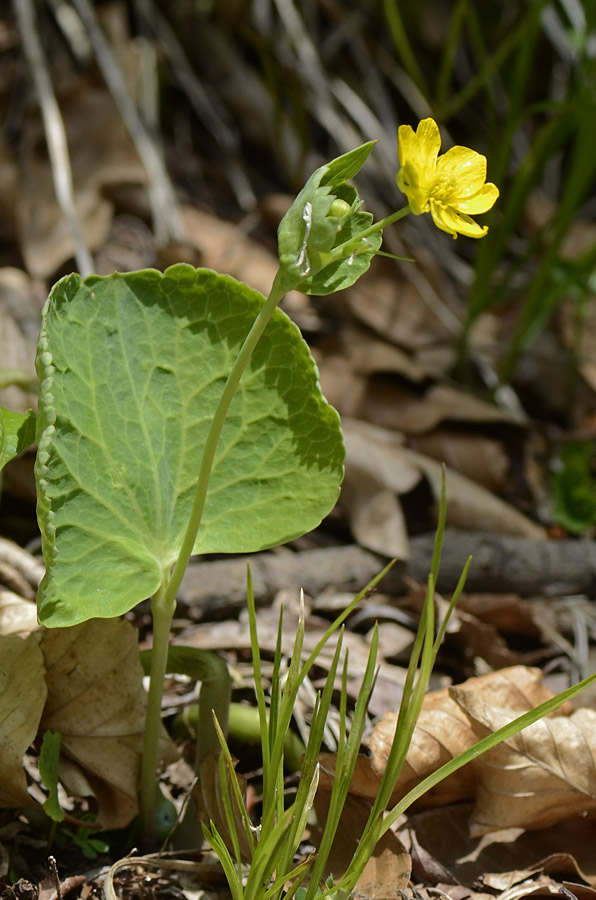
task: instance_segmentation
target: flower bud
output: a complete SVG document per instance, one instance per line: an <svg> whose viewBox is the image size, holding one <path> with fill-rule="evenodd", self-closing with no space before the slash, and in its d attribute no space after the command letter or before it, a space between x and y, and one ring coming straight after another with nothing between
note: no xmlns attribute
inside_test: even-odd
<svg viewBox="0 0 596 900"><path fill-rule="evenodd" d="M336 197L331 204L328 214L328 217L337 218L339 219L345 216L351 212L351 206L344 200Z"/></svg>

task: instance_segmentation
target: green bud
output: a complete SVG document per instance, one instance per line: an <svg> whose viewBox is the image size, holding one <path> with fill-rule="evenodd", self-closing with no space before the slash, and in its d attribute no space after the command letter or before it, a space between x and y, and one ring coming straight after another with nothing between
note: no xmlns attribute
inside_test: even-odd
<svg viewBox="0 0 596 900"><path fill-rule="evenodd" d="M333 201L328 212L327 216L340 219L351 212L351 206L346 201L336 197Z"/></svg>

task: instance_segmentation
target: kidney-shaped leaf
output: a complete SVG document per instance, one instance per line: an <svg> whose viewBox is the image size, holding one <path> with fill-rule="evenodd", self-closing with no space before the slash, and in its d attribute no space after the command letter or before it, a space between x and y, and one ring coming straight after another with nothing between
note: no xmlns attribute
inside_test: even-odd
<svg viewBox="0 0 596 900"><path fill-rule="evenodd" d="M54 287L44 308L37 363L41 386L37 460L38 508L47 572L39 593L40 618L50 627L71 625L93 617L109 617L124 613L157 590L163 575L177 558L193 500L195 483L209 426L232 363L264 301L262 295L229 277L178 264L162 274L154 270L100 277L67 276ZM315 527L336 501L343 470L343 447L338 416L319 391L316 367L297 327L278 310L265 330L235 396L220 439L195 552L252 552L287 541Z"/></svg>

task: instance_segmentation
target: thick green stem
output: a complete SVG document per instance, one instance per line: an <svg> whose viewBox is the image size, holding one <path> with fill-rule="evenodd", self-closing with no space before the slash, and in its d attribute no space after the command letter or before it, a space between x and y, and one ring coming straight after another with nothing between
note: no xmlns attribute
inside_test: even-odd
<svg viewBox="0 0 596 900"><path fill-rule="evenodd" d="M167 578L163 579L162 584L152 601L153 637L153 647L151 659L150 684L147 703L141 773L140 796L141 820L143 839L148 847L153 848L155 841L155 817L157 784L156 777L159 755L159 742L161 727L161 707L168 652L171 623L175 609L175 602L169 601L166 595Z"/></svg>
<svg viewBox="0 0 596 900"><path fill-rule="evenodd" d="M286 291L281 285L281 273L278 271L270 293L253 324L230 371L219 402L213 417L204 448L192 510L180 553L167 586L166 597L173 602L192 553L204 509L210 476L220 435L229 409L242 375L263 332L275 310Z"/></svg>

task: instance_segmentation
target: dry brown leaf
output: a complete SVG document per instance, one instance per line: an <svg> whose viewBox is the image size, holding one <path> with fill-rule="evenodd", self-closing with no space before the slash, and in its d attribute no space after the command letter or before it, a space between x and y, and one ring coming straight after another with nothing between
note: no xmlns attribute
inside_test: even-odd
<svg viewBox="0 0 596 900"><path fill-rule="evenodd" d="M409 548L407 527L402 507L395 492L380 484L377 478L381 473L374 473L374 460L370 459L372 469L367 471L360 467L351 465L347 471L342 488L342 507L346 512L353 537L360 546L389 557L404 561L409 558ZM419 481L419 473L413 472L415 479Z"/></svg>
<svg viewBox="0 0 596 900"><path fill-rule="evenodd" d="M467 803L419 811L410 817L403 840L410 838L414 879L442 880L469 886L477 886L512 871L537 874L543 871L565 875L572 880L583 879L592 887L596 886L596 857L594 853L594 839L596 824L594 816L576 818L539 831L525 831L521 829L508 829L474 838L469 834L469 821L473 806Z"/></svg>
<svg viewBox="0 0 596 900"><path fill-rule="evenodd" d="M213 823L231 853L234 847L226 816L224 801L218 767L219 754L211 751L203 759L200 765L199 782L194 792L197 822L203 821L207 824ZM247 864L251 859L251 852L244 829L244 825L241 814L234 801L234 796L228 773L228 783L233 810L236 832L242 860ZM246 779L241 775L237 775L242 797L246 803Z"/></svg>
<svg viewBox="0 0 596 900"><path fill-rule="evenodd" d="M429 433L446 421L477 424L524 425L524 420L508 411L486 402L461 389L441 383L435 384L422 395L419 390L411 390L391 379L373 380L369 384L364 404L370 399L372 414L370 418L373 423L401 431L409 435L420 435ZM384 403L379 402L379 395L382 391Z"/></svg>
<svg viewBox="0 0 596 900"><path fill-rule="evenodd" d="M75 205L86 244L92 250L99 248L107 238L114 207L104 194L106 188L119 184L146 184L146 175L124 123L106 89L93 86L85 79L72 80L58 98L66 129L73 175ZM40 119L30 115L19 155L11 160L5 154L4 165L11 168L5 175L11 186L17 185L19 200L8 213L14 220L27 270L35 277L43 279L53 274L74 252L72 236L57 202Z"/></svg>
<svg viewBox="0 0 596 900"><path fill-rule="evenodd" d="M476 730L467 714L450 695L452 688L446 688L426 695L401 774L394 789L391 802L395 803L426 777L457 755L472 746L479 739ZM542 685L541 669L515 666L466 680L460 688L489 704L510 709L512 718L552 697L552 693ZM393 711L388 711L374 729L370 739L371 757L359 757L349 791L370 801L376 796L386 765L395 731L397 716ZM441 805L469 798L474 795L476 777L473 767L469 765L454 773L424 795L418 802L418 806ZM320 754L320 787L329 789L335 770L335 754ZM556 712L561 715L569 711L569 706Z"/></svg>
<svg viewBox="0 0 596 900"><path fill-rule="evenodd" d="M43 730L48 729L62 733L61 752L80 767L97 800L98 806L98 822L105 828L123 828L138 813L137 786L143 736L146 696L142 681L143 675L138 656L138 634L130 623L119 619L96 619L70 628L46 630L42 634L41 649L46 663L48 694L41 724ZM175 756L171 743L164 737L162 744L162 759L172 760Z"/></svg>
<svg viewBox="0 0 596 900"><path fill-rule="evenodd" d="M314 348L314 354L319 370L320 381L322 390L329 403L343 416L362 417L363 399L366 384L366 379L355 371L352 362L342 354L325 354Z"/></svg>
<svg viewBox="0 0 596 900"><path fill-rule="evenodd" d="M37 614L37 607L35 603L24 599L11 591L0 589L0 635L18 634L22 636L26 636L38 629Z"/></svg>
<svg viewBox="0 0 596 900"><path fill-rule="evenodd" d="M24 413L30 408L36 408L37 399L35 365L35 355L43 298L37 296L35 288L30 278L21 270L10 267L0 268L0 368L18 370L29 375L31 379L31 390L26 390L14 385L0 389L0 403L10 409Z"/></svg>
<svg viewBox="0 0 596 900"><path fill-rule="evenodd" d="M451 644L457 646L463 658L472 662L478 658L485 660L492 669L498 670L525 662L521 653L510 649L494 624L485 622L461 608L459 603L450 618L447 629ZM408 577L404 577L408 595L408 606L421 616L424 605L426 593L426 587L414 581ZM446 615L449 603L439 594L435 592L435 603L440 617Z"/></svg>
<svg viewBox="0 0 596 900"><path fill-rule="evenodd" d="M399 436L381 432L377 441L363 440L359 433L344 429L347 456L346 471L341 498L342 506L346 511L353 535L360 545L375 552L401 560L407 560L409 556L407 527L398 495L409 492L421 479L420 471L404 460L396 460L389 448L400 443Z"/></svg>
<svg viewBox="0 0 596 900"><path fill-rule="evenodd" d="M429 693L426 697L408 750L406 759L393 793L391 802L396 802L422 780L456 755L471 746L476 738L467 718L450 698L446 689ZM439 805L469 798L474 794L474 773L470 767L464 767L431 790L420 800L421 805ZM370 739L371 764L378 777L377 787L384 772L395 732L397 715L389 710L375 727Z"/></svg>
<svg viewBox="0 0 596 900"><path fill-rule="evenodd" d="M453 331L446 327L427 301L414 285L412 280L401 277L394 264L378 258L370 275L344 294L349 308L358 319L373 329L385 339L415 353L438 345L449 351L445 363L454 361ZM439 293L444 297L448 289L443 274L428 256L423 261L418 253L417 268L440 283Z"/></svg>
<svg viewBox="0 0 596 900"><path fill-rule="evenodd" d="M480 433L476 434L444 426L429 434L409 437L408 445L416 451L441 462L492 492L504 495L510 488L509 476L510 460L503 441Z"/></svg>
<svg viewBox="0 0 596 900"><path fill-rule="evenodd" d="M543 718L482 756L474 763L477 779L476 807L471 827L471 834L478 835L509 827L542 828L596 807L596 712L589 709L579 709L567 718L562 716ZM512 720L519 711L497 704L476 692L460 687L450 689L450 693L473 722L479 737L495 731Z"/></svg>
<svg viewBox="0 0 596 900"><path fill-rule="evenodd" d="M23 639L15 635L1 635L0 640L0 806L7 807L37 806L28 793L26 777L22 765L23 755L36 736L46 696L46 687L44 679L44 663L35 634Z"/></svg>
<svg viewBox="0 0 596 900"><path fill-rule="evenodd" d="M400 485L415 484L416 473L424 475L429 484L437 505L441 496L443 469L439 462L402 446L402 439L389 431L358 420L345 417L342 422L347 451L346 472L349 479L353 458L357 467L362 467L367 459L373 460L379 483L383 481L386 487L399 493ZM445 477L447 504L447 524L466 530L518 535L539 539L546 537L544 529L524 516L512 506L464 476L447 467Z"/></svg>
<svg viewBox="0 0 596 900"><path fill-rule="evenodd" d="M431 377L432 373L428 371L408 353L396 346L384 340L378 339L371 335L370 331L348 321L345 325L342 334L345 347L343 356L348 358L354 370L361 374L368 375L379 373L394 373L414 383L422 383L426 378Z"/></svg>
<svg viewBox="0 0 596 900"><path fill-rule="evenodd" d="M509 634L516 634L539 639L541 632L538 622L538 614L532 605L515 594L479 594L462 594L458 602L456 611L463 611L488 624L493 625L501 632Z"/></svg>
<svg viewBox="0 0 596 900"><path fill-rule="evenodd" d="M393 900L408 884L411 872L411 862L409 854L399 839L392 831L388 831L380 840L367 864L354 889L353 896L359 900ZM348 795L342 811L341 818L328 860L325 876L331 875L337 883L345 873L359 844L359 840L369 815L370 810L369 805L356 797ZM328 807L330 794L326 791L317 791L315 806L321 827L325 820ZM316 847L320 839L321 831L312 829L310 836Z"/></svg>

